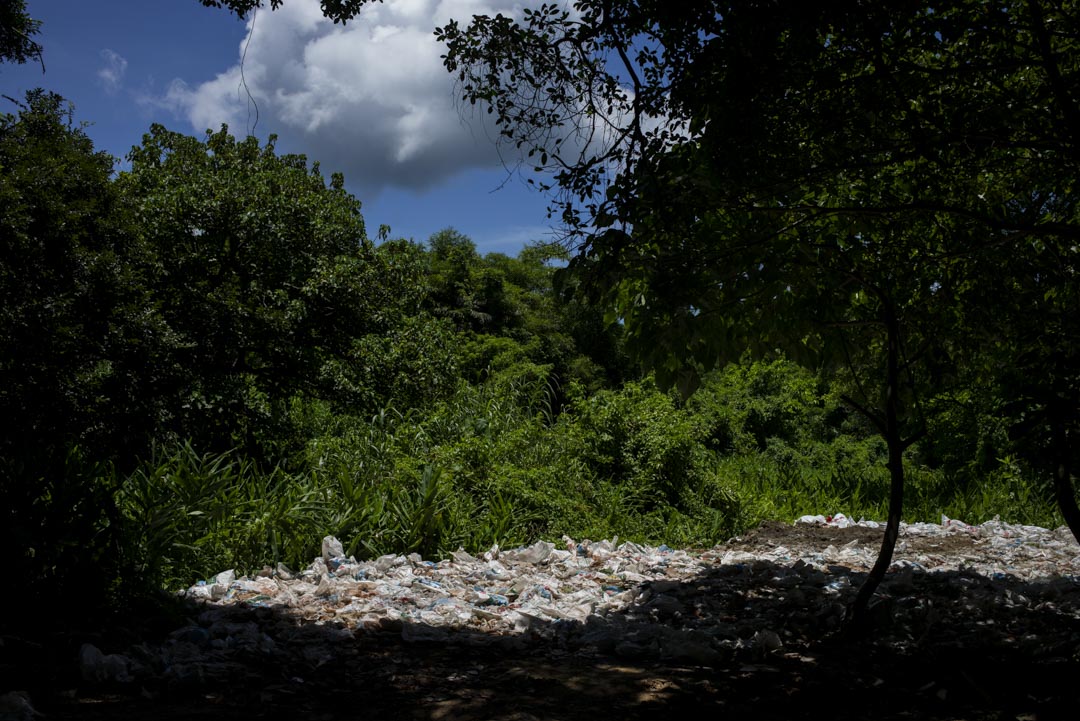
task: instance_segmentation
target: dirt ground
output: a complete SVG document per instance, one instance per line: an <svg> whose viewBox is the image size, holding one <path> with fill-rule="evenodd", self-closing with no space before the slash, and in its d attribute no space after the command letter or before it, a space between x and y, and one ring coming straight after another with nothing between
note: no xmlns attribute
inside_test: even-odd
<svg viewBox="0 0 1080 721"><path fill-rule="evenodd" d="M64 664L43 669L44 657L8 638L0 651L0 671L8 678L0 690L20 688L45 719L384 719L525 721L670 718L795 719L1015 719L1021 721L1080 718L1080 578L987 577L964 570L891 577L876 600L872 615L874 630L866 636L842 633L840 619L864 576L866 568L830 566L832 591L823 583L802 583L780 563L762 560L750 564L720 565L696 577L664 586L663 605L653 601L628 610L622 620L626 640L587 643L588 633L574 635L574 642L527 633L510 637L460 632L449 642L406 642L401 631L358 632L334 623L315 625L267 608L235 607L236 622L256 621L270 630L282 652L274 655L239 654L222 668L204 667L166 682L156 677L114 686L79 682ZM719 549L755 553L777 548L879 546L881 530L769 523ZM727 633L744 641L728 653L695 658L692 650L679 659L656 657L640 639L652 637L662 625L699 633ZM905 538L903 555L931 554L976 559L986 551L972 536Z"/></svg>

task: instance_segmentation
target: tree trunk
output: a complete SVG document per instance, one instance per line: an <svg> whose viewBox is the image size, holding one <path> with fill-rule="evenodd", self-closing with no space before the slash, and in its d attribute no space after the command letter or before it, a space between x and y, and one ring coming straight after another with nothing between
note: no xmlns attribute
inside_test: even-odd
<svg viewBox="0 0 1080 721"><path fill-rule="evenodd" d="M1071 466L1071 450L1069 440L1067 414L1058 403L1050 411L1050 419L1054 460L1053 478L1055 495L1059 508L1066 523L1079 544L1080 542L1080 514L1072 481Z"/></svg>
<svg viewBox="0 0 1080 721"><path fill-rule="evenodd" d="M887 383L883 435L888 447L888 467L890 474L890 491L888 517L885 532L876 562L860 589L848 613L846 623L848 631L857 631L864 627L869 602L891 564L901 522L904 482L902 456L905 445L901 433L899 418L900 345L899 323L891 306L887 305L885 322L888 336Z"/></svg>

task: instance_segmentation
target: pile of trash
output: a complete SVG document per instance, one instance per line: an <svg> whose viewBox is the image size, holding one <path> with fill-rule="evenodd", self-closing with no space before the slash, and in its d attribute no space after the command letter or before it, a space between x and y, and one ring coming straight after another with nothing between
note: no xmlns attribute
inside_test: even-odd
<svg viewBox="0 0 1080 721"><path fill-rule="evenodd" d="M329 536L322 541L322 556L298 574L281 565L254 577L237 578L230 570L186 590L186 596L219 605L242 603L254 606L285 606L314 621L338 620L361 630L402 630L407 639L415 632L438 636L437 630L470 629L492 634L519 633L539 622L585 622L590 616L625 607L641 594L648 582L664 578L688 578L703 571L711 562L703 556L667 548L609 541L577 543L564 537L565 549L544 541L510 551L496 546L478 557L460 550L440 562L424 560L419 554L383 556L369 562L343 557L339 540Z"/></svg>
<svg viewBox="0 0 1080 721"><path fill-rule="evenodd" d="M978 525L972 525L942 515L940 524L921 523L901 524L890 571L913 569L924 571L967 571L993 578L1011 577L1024 580L1067 578L1080 579L1080 548L1070 530L1064 526L1051 530L1036 526L1004 523L998 517ZM869 569L876 559L877 548L849 541L843 548L827 547L803 560L814 563L843 563L853 568ZM853 522L842 514L831 516L805 516L798 518L795 525L814 525L838 528L866 528L883 533L885 524L873 521Z"/></svg>
<svg viewBox="0 0 1080 721"><path fill-rule="evenodd" d="M405 641L471 645L544 643L562 649L584 649L631 658L655 658L705 665L736 656L759 657L800 648L841 622L846 608L876 557L884 524L835 516L803 516L794 525L770 524L715 548L694 551L613 541L575 541L565 536L560 545L543 541L512 550L495 547L478 556L460 550L437 562L417 555L388 555L367 561L345 556L336 537L323 538L322 554L298 572L281 565L248 577L226 570L182 593L203 606L195 619L159 647L142 646L121 654L104 654L92 646L83 647L82 668L86 680L122 682L151 675L181 684L233 672L242 658L299 655L313 668L334 658L343 642L374 635L399 637ZM1080 548L1065 528L1054 530L991 521L975 526L944 517L941 524L903 524L890 575L875 600L886 642L919 643L931 632L957 643L971 643L965 633L984 623L980 642L1021 643L1044 634L1021 614L1034 609L1067 617L1075 630L1080 613ZM1080 639L1060 630L1047 632L1061 643L1080 645Z"/></svg>

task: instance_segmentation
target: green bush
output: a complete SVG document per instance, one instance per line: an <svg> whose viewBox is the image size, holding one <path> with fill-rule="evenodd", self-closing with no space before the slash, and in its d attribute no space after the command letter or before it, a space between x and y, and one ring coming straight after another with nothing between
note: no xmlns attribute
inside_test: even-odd
<svg viewBox="0 0 1080 721"><path fill-rule="evenodd" d="M185 444L164 449L116 484L128 555L152 584L181 585L227 567L250 571L271 563L306 564L318 551L322 535L337 535L351 555L370 557L392 552L442 556L461 546L476 553L493 545L512 546L544 538L612 538L682 546L712 546L768 518L789 521L802 514L843 512L854 517L885 518L888 487L883 441L838 407L827 386L780 361L761 368L735 368L707 381L696 400L684 405L646 380L588 396L571 396L570 406L556 418L544 405L552 390L546 370L529 362L510 366L479 384L460 383L455 392L423 413L385 410L366 419L335 412L327 402L294 400L290 410L294 425L309 436L305 451L285 464L262 468L239 452L206 455ZM906 520L939 520L941 513L977 523L999 513L1008 520L1053 525L1056 520L1051 506L1019 462L1007 458L983 483L960 487L941 470L923 464L924 453L913 447L905 458L907 489ZM720 449L717 428L737 441Z"/></svg>

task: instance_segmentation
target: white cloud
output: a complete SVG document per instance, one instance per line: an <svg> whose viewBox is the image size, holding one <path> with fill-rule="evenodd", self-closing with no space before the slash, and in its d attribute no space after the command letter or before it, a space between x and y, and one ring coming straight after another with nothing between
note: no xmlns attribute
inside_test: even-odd
<svg viewBox="0 0 1080 721"><path fill-rule="evenodd" d="M321 160L325 170L343 170L349 183L371 191L390 185L418 189L432 186L466 167L498 167L500 161L493 140L496 136L483 113L462 113L452 77L439 59L446 49L434 39L433 30L453 17L464 24L475 14L521 15L522 7L539 3L508 0L403 0L369 5L345 27L323 19L317 0L292 0L273 13L263 9L256 17L241 76L240 58L247 40L239 46L237 63L212 80L193 86L175 79L163 100L189 121L198 134L226 123L239 136L251 130L258 110L258 133L278 133L289 147L302 147L311 160Z"/></svg>
<svg viewBox="0 0 1080 721"><path fill-rule="evenodd" d="M98 70L97 75L107 94L112 95L116 94L121 88L128 64L127 60L117 53L109 49L101 50L101 56L105 64Z"/></svg>

